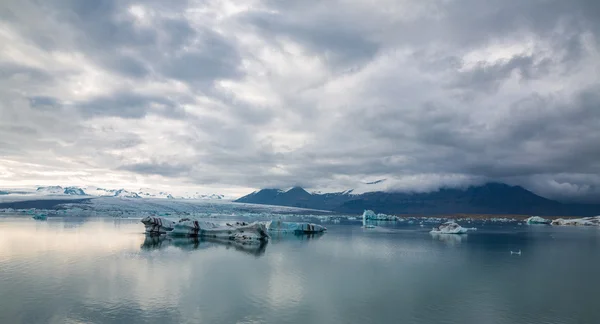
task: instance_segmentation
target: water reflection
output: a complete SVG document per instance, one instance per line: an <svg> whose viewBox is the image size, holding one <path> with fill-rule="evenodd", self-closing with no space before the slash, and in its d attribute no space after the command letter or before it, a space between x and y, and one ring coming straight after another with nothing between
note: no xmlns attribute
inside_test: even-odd
<svg viewBox="0 0 600 324"><path fill-rule="evenodd" d="M322 233L287 233L284 232L280 233L272 233L270 234L271 238L271 241L274 243L291 240L306 241L316 240L322 237L325 233L321 232Z"/></svg>
<svg viewBox="0 0 600 324"><path fill-rule="evenodd" d="M145 239L141 247L142 250L160 250L172 246L187 251L220 247L231 248L237 251L256 256L261 256L265 253L268 242L250 243L239 242L231 240L214 238L182 237L172 237L165 235L145 235Z"/></svg>
<svg viewBox="0 0 600 324"><path fill-rule="evenodd" d="M467 240L468 235L466 234L446 234L434 233L430 233L433 239L441 241L447 244L452 246L461 244L462 243Z"/></svg>

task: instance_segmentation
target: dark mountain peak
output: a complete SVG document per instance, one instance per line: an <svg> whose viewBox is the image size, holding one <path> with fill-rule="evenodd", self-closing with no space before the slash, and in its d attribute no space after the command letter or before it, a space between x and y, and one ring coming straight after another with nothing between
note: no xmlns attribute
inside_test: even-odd
<svg viewBox="0 0 600 324"><path fill-rule="evenodd" d="M285 192L285 194L302 195L312 195L309 193L304 189L301 187L297 186L295 187L294 187Z"/></svg>
<svg viewBox="0 0 600 324"><path fill-rule="evenodd" d="M461 213L504 214L551 215L575 215L588 216L600 213L600 205L592 205L586 206L572 204L568 205L544 198L520 186L513 186L502 183L487 183L482 185L465 188L442 188L436 191L421 193L383 192L369 192L362 194L353 195L342 193L309 193L301 187L295 187L286 191L275 189L263 189L236 200L238 202L320 209L349 213L360 213L364 210L368 209L383 213L404 214L438 214Z"/></svg>

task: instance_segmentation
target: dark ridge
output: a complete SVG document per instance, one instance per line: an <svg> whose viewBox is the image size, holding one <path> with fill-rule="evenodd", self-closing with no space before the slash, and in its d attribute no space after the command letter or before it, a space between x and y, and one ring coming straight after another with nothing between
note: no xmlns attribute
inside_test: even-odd
<svg viewBox="0 0 600 324"><path fill-rule="evenodd" d="M62 209L60 205L67 204L75 204L73 203L81 204L85 204L89 202L90 198L85 198L83 199L66 199L44 200L32 200L26 201L10 202L0 203L0 209L5 209L9 208L16 209L28 209L32 208L41 209Z"/></svg>
<svg viewBox="0 0 600 324"><path fill-rule="evenodd" d="M457 213L480 214L513 214L551 216L592 216L600 214L600 205L570 204L565 204L539 196L519 186L511 186L500 183L489 183L481 186L474 186L464 189L455 189L443 188L437 191L425 193L402 193L372 192L356 195L344 193L310 194L298 186L285 192L277 189L265 189L240 198L236 202L296 207L327 210L344 213L357 214L362 213L366 208L377 212L395 214L442 214Z"/></svg>

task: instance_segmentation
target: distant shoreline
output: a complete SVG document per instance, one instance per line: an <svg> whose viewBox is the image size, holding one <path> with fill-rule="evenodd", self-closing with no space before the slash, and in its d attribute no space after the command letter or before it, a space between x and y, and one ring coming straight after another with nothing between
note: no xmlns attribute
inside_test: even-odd
<svg viewBox="0 0 600 324"><path fill-rule="evenodd" d="M0 209L6 209L10 208L15 209L29 209L33 208L38 209L54 210L59 209L59 205L66 204L85 204L89 202L92 198L84 198L80 199L41 199L21 201L10 202L6 202L0 203Z"/></svg>

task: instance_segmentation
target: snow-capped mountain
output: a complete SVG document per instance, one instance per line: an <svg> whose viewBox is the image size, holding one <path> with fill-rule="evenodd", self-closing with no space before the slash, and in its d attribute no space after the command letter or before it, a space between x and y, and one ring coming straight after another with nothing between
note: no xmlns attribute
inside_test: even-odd
<svg viewBox="0 0 600 324"><path fill-rule="evenodd" d="M64 194L64 188L63 188L60 186L47 186L43 187L38 187L36 190L36 194L47 195L59 195Z"/></svg>
<svg viewBox="0 0 600 324"><path fill-rule="evenodd" d="M391 183L386 179L379 179L379 180L368 182L362 182L358 184L351 189L331 188L322 188L315 190L310 191L310 193L315 194L331 194L354 195L359 195L370 192L382 192L389 191Z"/></svg>
<svg viewBox="0 0 600 324"><path fill-rule="evenodd" d="M141 188L138 190L128 190L123 188L117 189L109 189L92 186L79 187L75 186L64 187L58 186L41 186L34 189L29 189L25 190L21 189L18 190L6 189L1 190L3 195L20 195L43 196L80 196L103 197L138 198L167 199L223 200L227 198L221 194L204 194L197 192L185 192L178 195L163 191L150 188Z"/></svg>

